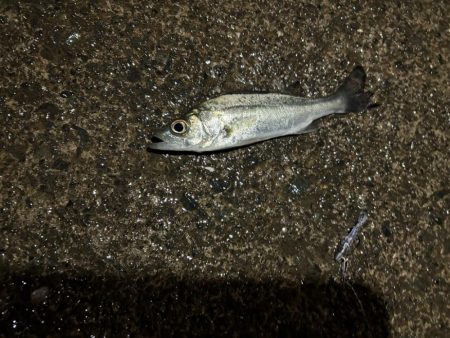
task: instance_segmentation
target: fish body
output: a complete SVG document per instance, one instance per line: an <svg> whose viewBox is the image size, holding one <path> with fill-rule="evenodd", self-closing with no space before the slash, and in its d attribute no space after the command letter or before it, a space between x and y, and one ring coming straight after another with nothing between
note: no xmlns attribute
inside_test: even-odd
<svg viewBox="0 0 450 338"><path fill-rule="evenodd" d="M151 149L168 151L208 152L237 147L254 143L282 136L307 133L316 129L314 121L326 115L364 110L369 106L371 94L363 91L366 74L361 66L356 66L341 86L334 94L316 99L300 98L302 97L280 94L239 94L223 95L205 102L182 118L174 120L170 125L155 133L152 138Z"/></svg>

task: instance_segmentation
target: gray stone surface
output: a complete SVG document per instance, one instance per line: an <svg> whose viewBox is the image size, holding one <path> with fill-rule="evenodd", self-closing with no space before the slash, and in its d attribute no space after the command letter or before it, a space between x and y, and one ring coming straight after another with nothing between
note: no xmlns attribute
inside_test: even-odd
<svg viewBox="0 0 450 338"><path fill-rule="evenodd" d="M26 1L1 0L0 5L0 323L0 335L122 335L126 333L149 336L206 335L294 336L302 333L308 336L386 336L449 336L449 215L450 209L449 6L447 1L396 3L326 2L308 6L297 1L256 3L199 1L178 3L131 1L126 5L111 1L90 2ZM368 75L368 86L381 106L364 113L326 117L317 133L273 140L240 149L207 155L161 154L145 151L152 131L206 99L225 93L251 91L287 92L310 97L331 93L355 64L363 64ZM361 209L369 210L369 221L349 257L347 277L343 280L333 256L336 246L354 223Z"/></svg>

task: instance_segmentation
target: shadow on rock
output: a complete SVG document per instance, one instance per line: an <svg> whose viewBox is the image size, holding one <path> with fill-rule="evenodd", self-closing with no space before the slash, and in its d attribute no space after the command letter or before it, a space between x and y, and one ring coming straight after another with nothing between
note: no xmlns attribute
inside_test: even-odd
<svg viewBox="0 0 450 338"><path fill-rule="evenodd" d="M32 277L24 275L5 276L1 281L0 302L0 331L7 335L62 336L124 336L128 334L136 336L219 336L342 337L389 337L388 314L383 300L367 287L349 282L339 283L331 280L325 284L311 279L298 284L283 280L254 281L246 279L209 281L182 279L172 276L163 276L140 278L114 278L89 275L68 276L57 274L43 277Z"/></svg>

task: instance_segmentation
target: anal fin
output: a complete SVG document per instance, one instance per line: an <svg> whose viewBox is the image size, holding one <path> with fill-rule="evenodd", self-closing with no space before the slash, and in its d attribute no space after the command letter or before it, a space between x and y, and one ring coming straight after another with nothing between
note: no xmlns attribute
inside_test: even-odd
<svg viewBox="0 0 450 338"><path fill-rule="evenodd" d="M304 128L296 132L296 134L304 134L314 132L318 130L319 128L319 122L316 120L312 122Z"/></svg>

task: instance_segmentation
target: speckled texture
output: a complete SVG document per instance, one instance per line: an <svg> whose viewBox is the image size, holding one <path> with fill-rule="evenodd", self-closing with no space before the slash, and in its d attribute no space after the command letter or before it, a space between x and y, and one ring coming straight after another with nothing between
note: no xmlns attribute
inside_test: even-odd
<svg viewBox="0 0 450 338"><path fill-rule="evenodd" d="M234 1L222 4L205 1L178 3L129 1L127 6L111 1L92 2L26 1L0 1L0 235L0 335L106 336L128 334L149 336L208 335L296 336L300 333L311 336L387 336L449 337L449 215L450 211L449 6L446 1L428 1L388 5L375 1L360 5L346 1L307 5L294 1L253 4ZM201 156L148 153L145 148L152 131L206 99L224 93L251 91L288 92L310 97L332 92L356 63L365 66L369 86L381 106L365 113L326 117L317 133L278 139L235 150ZM332 253L363 208L369 211L369 220L349 258L347 278L342 280Z"/></svg>

